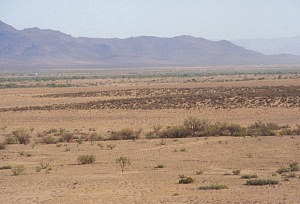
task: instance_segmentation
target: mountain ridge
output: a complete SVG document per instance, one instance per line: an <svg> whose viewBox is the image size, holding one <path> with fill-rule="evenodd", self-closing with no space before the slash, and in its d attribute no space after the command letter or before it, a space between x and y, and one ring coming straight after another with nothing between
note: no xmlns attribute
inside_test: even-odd
<svg viewBox="0 0 300 204"><path fill-rule="evenodd" d="M122 39L116 38L99 38L75 37L61 32L48 29L28 28L22 30L18 30L0 21L0 68L40 68L79 67L83 68L94 67L148 67L171 66L188 66L233 65L270 64L300 64L300 57L291 55L266 55L238 46L227 40L213 41L186 35L178 36L172 38L149 36L141 36Z"/></svg>

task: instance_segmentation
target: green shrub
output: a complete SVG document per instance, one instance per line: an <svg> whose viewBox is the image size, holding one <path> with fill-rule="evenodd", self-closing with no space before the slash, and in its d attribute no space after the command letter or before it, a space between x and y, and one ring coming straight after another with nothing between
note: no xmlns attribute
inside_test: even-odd
<svg viewBox="0 0 300 204"><path fill-rule="evenodd" d="M227 189L229 188L225 185L211 185L207 186L199 186L198 189L201 190L216 190Z"/></svg>
<svg viewBox="0 0 300 204"><path fill-rule="evenodd" d="M133 130L129 128L126 128L116 132L112 132L110 138L112 140L133 140L138 139L142 131L142 129L140 129L136 131Z"/></svg>
<svg viewBox="0 0 300 204"><path fill-rule="evenodd" d="M240 169L235 169L237 170L234 170L231 172L235 175L239 175L241 171Z"/></svg>
<svg viewBox="0 0 300 204"><path fill-rule="evenodd" d="M20 165L16 166L11 169L14 176L15 174L15 176L19 175L25 171L25 169L24 165Z"/></svg>
<svg viewBox="0 0 300 204"><path fill-rule="evenodd" d="M293 135L293 133L292 129L288 128L286 128L282 129L279 133L281 135Z"/></svg>
<svg viewBox="0 0 300 204"><path fill-rule="evenodd" d="M187 177L183 174L179 174L178 177L180 178L184 178Z"/></svg>
<svg viewBox="0 0 300 204"><path fill-rule="evenodd" d="M17 144L18 142L15 138L15 137L10 136L5 138L5 143L8 144Z"/></svg>
<svg viewBox="0 0 300 204"><path fill-rule="evenodd" d="M174 126L168 127L165 129L161 131L160 136L162 138L184 138L192 135L192 131L184 126L180 125L181 126Z"/></svg>
<svg viewBox="0 0 300 204"><path fill-rule="evenodd" d="M81 164L87 164L94 163L96 159L94 155L80 155L77 159L78 163Z"/></svg>
<svg viewBox="0 0 300 204"><path fill-rule="evenodd" d="M290 170L286 167L283 166L279 168L279 170L278 168L276 172L279 174L281 174L289 171Z"/></svg>
<svg viewBox="0 0 300 204"><path fill-rule="evenodd" d="M195 180L191 177L185 177L187 178L183 178L179 180L179 184L187 184L195 182L193 181Z"/></svg>
<svg viewBox="0 0 300 204"><path fill-rule="evenodd" d="M42 168L40 167L42 166L37 166L36 168L36 172L40 172Z"/></svg>
<svg viewBox="0 0 300 204"><path fill-rule="evenodd" d="M11 165L7 165L5 166L0 166L0 170L8 169L12 169L12 166Z"/></svg>
<svg viewBox="0 0 300 204"><path fill-rule="evenodd" d="M241 178L244 179L258 178L259 177L255 174L249 174L247 175L242 175Z"/></svg>
<svg viewBox="0 0 300 204"><path fill-rule="evenodd" d="M193 136L200 135L200 133L204 131L208 124L209 123L205 120L201 120L194 117L188 117L188 118L184 120L184 126L189 130L190 130Z"/></svg>
<svg viewBox="0 0 300 204"><path fill-rule="evenodd" d="M299 166L297 162L292 162L294 163L289 164L291 172L292 171L299 171Z"/></svg>
<svg viewBox="0 0 300 204"><path fill-rule="evenodd" d="M30 143L30 137L26 129L22 128L20 128L18 129L13 131L12 133L15 138L20 144L24 144L25 145L29 143Z"/></svg>
<svg viewBox="0 0 300 204"><path fill-rule="evenodd" d="M278 130L280 127L277 125L273 123L268 123L266 124L260 121L258 121L248 127L248 135L261 136L275 136L276 134L275 130Z"/></svg>
<svg viewBox="0 0 300 204"><path fill-rule="evenodd" d="M257 179L255 180L248 180L246 181L246 185L274 185L279 183L279 181L275 180L269 180Z"/></svg>
<svg viewBox="0 0 300 204"><path fill-rule="evenodd" d="M117 146L114 144L107 144L106 147L112 150L113 149Z"/></svg>
<svg viewBox="0 0 300 204"><path fill-rule="evenodd" d="M49 144L57 144L58 141L52 136L50 135L47 136L42 138L41 141L42 143Z"/></svg>
<svg viewBox="0 0 300 204"><path fill-rule="evenodd" d="M124 156L122 156L116 159L116 163L120 165L122 172L122 174L126 166L130 165L131 164L130 159Z"/></svg>
<svg viewBox="0 0 300 204"><path fill-rule="evenodd" d="M69 132L63 132L62 137L61 138L63 142L71 142L74 138L74 134Z"/></svg>

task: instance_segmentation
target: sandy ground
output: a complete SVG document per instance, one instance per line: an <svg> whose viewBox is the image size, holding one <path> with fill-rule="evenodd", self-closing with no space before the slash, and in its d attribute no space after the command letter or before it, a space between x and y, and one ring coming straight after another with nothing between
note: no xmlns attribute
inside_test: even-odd
<svg viewBox="0 0 300 204"><path fill-rule="evenodd" d="M1 165L12 165L21 164L25 165L26 169L23 175L13 176L10 170L0 170L1 180L1 203L299 203L300 183L299 172L296 172L298 178L292 178L288 181L284 181L280 175L272 176L277 168L299 160L300 150L300 137L292 137L288 136L278 137L220 137L177 139L165 139L166 145L161 145L161 140L114 141L98 142L104 146L103 150L97 145L92 145L88 142L81 144L66 144L59 147L55 145L38 145L32 149L31 145L11 145L5 150L1 151ZM244 185L247 181L240 176L231 174L233 169L241 169L241 174L257 174L260 179L275 179L281 181L277 186L250 186ZM77 156L83 154L95 154L96 160L95 164L77 165ZM131 159L131 165L125 168L123 175L119 166L115 163L115 159L123 155ZM222 184L227 185L229 189L219 190L197 190L198 185ZM35 169L41 161L49 161L52 169L49 174L44 170L36 173ZM196 180L193 184L178 184L180 174L190 176ZM106 144L117 144L113 150L107 150ZM19 155L20 150L33 155L29 157ZM203 174L196 176L196 171L201 169L205 170ZM159 164L163 164L165 168L154 168ZM68 147L71 151L65 151ZM184 147L186 151L181 151Z"/></svg>
<svg viewBox="0 0 300 204"><path fill-rule="evenodd" d="M0 150L0 167L6 165L24 165L26 169L22 175L12 176L11 170L0 170L0 203L134 203L300 203L300 172L296 172L296 178L291 178L287 182L279 175L272 175L280 166L287 166L293 162L300 162L300 136L275 136L273 137L219 137L176 139L164 139L165 145L161 145L161 140L157 139L151 140L141 139L134 141L103 141L93 145L89 141L82 144L70 143L32 146L32 143L27 145L7 145L6 150ZM33 137L39 132L53 128L79 129L86 133L89 128L95 128L97 133L106 135L108 131L117 130L128 127L133 128L142 128L148 132L156 123L164 126L181 124L188 116L194 116L214 122L233 122L245 126L259 120L266 122L274 122L281 125L288 124L294 126L300 123L300 108L272 107L217 109L205 107L201 109L121 110L116 109L82 110L56 110L14 111L0 112L0 127L8 126L0 131L0 141L13 130L21 127L34 128ZM295 80L275 80L217 83L169 84L159 84L138 86L125 85L102 87L41 88L9 89L0 90L0 108L85 102L95 100L105 100L105 97L83 98L37 98L33 96L44 94L71 93L107 90L123 90L137 88L186 87L215 87L222 86L231 87L245 86L249 87L258 86L281 86L300 85L300 79ZM233 169L241 169L241 174L257 174L260 179L274 179L279 180L280 184L272 186L245 186L246 180L232 174ZM84 154L95 154L96 160L95 164L78 165L77 157ZM122 155L131 158L131 165L125 168L124 174L114 160ZM227 185L229 189L219 190L200 190L196 187L212 184L222 184ZM196 181L191 184L178 184L180 174L193 177ZM52 169L47 174L45 169L36 173L36 169L42 161L49 162ZM115 148L111 150L106 147L107 144L116 144ZM195 171L204 170L203 174L197 176ZM154 168L160 164L164 164L165 168Z"/></svg>

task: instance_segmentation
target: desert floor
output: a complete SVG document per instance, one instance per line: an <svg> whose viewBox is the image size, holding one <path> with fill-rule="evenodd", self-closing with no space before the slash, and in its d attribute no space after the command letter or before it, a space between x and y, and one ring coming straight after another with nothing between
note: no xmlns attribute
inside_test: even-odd
<svg viewBox="0 0 300 204"><path fill-rule="evenodd" d="M281 175L273 173L282 166L287 166L293 162L300 162L300 136L216 137L206 137L178 139L147 139L143 138L133 141L98 141L93 144L88 141L81 144L75 142L54 144L32 144L38 133L53 128L78 129L89 134L92 127L98 134L108 136L109 132L126 128L143 128L144 132L150 131L153 125L161 124L163 126L182 124L187 117L193 116L215 122L231 122L246 126L260 120L264 122L272 122L282 125L288 124L293 127L300 123L299 89L287 96L287 100L281 100L281 94L272 98L254 97L245 99L245 107L239 106L235 95L230 92L231 88L245 87L257 89L261 87L300 87L300 79L288 79L274 80L270 77L264 80L190 83L177 83L171 78L168 83L158 83L148 84L143 81L137 86L138 82L109 84L96 87L32 88L0 89L0 127L7 127L0 130L0 143L14 130L21 127L28 129L32 128L32 141L29 145L13 144L0 151L0 166L11 165L25 165L25 170L21 175L13 176L10 169L0 171L0 203L300 203L300 172L296 171L296 177L285 181ZM228 107L220 108L220 104L212 104L210 100L202 104L192 104L192 94L186 92L191 103L185 103L185 97L182 103L172 102L172 97L186 96L179 91L192 89L205 88L205 92L210 89L222 92L224 86L226 91L225 100ZM259 179L274 179L279 181L278 185L256 186L245 185L247 179L240 179L243 174L257 174ZM77 156L91 153L97 158L94 164L78 165ZM115 160L122 155L131 159L131 165L127 166L123 174ZM199 185L226 184L229 189L217 190L198 190ZM178 184L181 174L194 178L196 182L189 184ZM51 169L47 171L43 168L40 173L35 170L41 162L48 163ZM153 97L146 107L142 100L147 97L150 90ZM241 169L241 175L232 175L235 169ZM162 107L155 108L161 99L164 94ZM106 147L110 144L116 144L112 150ZM195 174L198 170L203 170L203 174ZM97 109L100 102L105 105ZM154 168L161 164L165 168ZM136 105L130 106L131 99ZM118 107L119 103L127 105ZM183 108L190 105L192 108ZM266 103L260 102L267 99ZM176 94L171 93L175 90Z"/></svg>

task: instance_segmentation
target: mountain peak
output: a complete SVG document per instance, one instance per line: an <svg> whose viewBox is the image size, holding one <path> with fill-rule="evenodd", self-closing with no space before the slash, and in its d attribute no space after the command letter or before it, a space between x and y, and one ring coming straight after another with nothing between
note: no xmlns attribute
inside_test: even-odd
<svg viewBox="0 0 300 204"><path fill-rule="evenodd" d="M0 20L0 32L4 32L2 31L8 32L12 32L17 31L15 28L5 23Z"/></svg>

